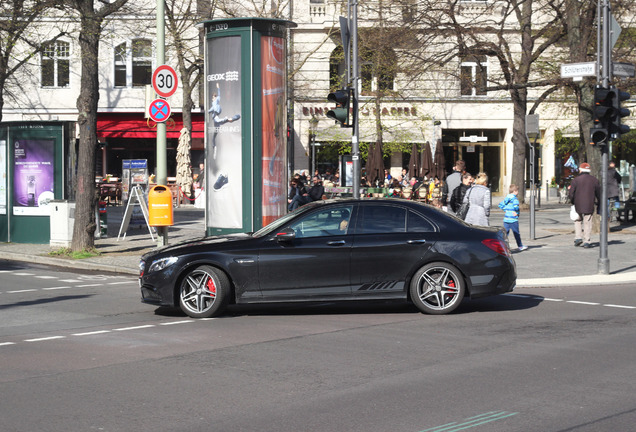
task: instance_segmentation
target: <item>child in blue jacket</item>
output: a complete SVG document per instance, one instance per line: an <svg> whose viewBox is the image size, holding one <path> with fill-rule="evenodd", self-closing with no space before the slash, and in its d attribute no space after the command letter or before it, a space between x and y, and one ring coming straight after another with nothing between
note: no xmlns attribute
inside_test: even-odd
<svg viewBox="0 0 636 432"><path fill-rule="evenodd" d="M505 211L503 222L507 235L511 229L512 230L518 247L518 251L523 251L529 248L527 246L523 246L520 234L519 225L519 210L520 212L518 194L519 188L512 183L509 188L509 193L502 202L499 203L499 208Z"/></svg>

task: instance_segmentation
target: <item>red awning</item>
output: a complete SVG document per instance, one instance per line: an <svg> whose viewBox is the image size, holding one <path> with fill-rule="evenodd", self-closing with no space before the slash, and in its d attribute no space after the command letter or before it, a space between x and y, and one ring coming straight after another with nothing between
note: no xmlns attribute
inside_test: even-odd
<svg viewBox="0 0 636 432"><path fill-rule="evenodd" d="M97 123L97 135L101 138L156 138L156 123L149 119L145 119L143 113L129 113L125 114L105 113L99 113ZM183 127L182 114L173 114L170 119L166 122L167 138L179 138L180 132ZM204 115L198 114L192 114L192 138L204 138Z"/></svg>

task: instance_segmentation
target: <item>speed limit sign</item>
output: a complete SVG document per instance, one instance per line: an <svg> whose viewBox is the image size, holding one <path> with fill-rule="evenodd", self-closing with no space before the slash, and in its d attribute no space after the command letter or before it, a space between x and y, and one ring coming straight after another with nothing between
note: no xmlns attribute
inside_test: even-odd
<svg viewBox="0 0 636 432"><path fill-rule="evenodd" d="M168 97L175 93L178 85L178 79L175 71L170 65L161 65L155 69L152 79L152 84L155 91L160 97Z"/></svg>

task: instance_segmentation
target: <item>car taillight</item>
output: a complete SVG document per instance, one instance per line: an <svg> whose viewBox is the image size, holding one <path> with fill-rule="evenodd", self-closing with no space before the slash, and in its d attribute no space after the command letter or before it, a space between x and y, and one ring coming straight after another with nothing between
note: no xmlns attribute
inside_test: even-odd
<svg viewBox="0 0 636 432"><path fill-rule="evenodd" d="M504 241L496 239L486 239L481 242L489 248L499 254L500 254L510 258L511 254L507 244Z"/></svg>

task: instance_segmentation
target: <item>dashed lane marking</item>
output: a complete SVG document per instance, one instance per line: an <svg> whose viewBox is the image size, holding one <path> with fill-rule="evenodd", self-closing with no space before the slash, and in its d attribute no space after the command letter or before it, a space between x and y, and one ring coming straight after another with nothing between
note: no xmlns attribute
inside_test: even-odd
<svg viewBox="0 0 636 432"><path fill-rule="evenodd" d="M609 304L605 304L597 302L589 302L583 301L569 300L554 298L547 298L539 296L534 295L512 294L504 294L507 296L513 297L526 298L539 299L545 301L558 302L562 302L566 303L583 305L598 306L625 309L636 309L636 306L625 305Z"/></svg>
<svg viewBox="0 0 636 432"><path fill-rule="evenodd" d="M77 337L97 336L117 332L121 332L147 329L157 327L155 324L143 325L117 328L111 329L103 329L85 332L75 333L70 334L70 336ZM167 326L187 324L211 320L216 318L210 318L206 319L193 319L174 321L169 321L157 324L160 326ZM51 336L25 339L21 342L35 343L33 342L43 342L55 340L67 339L67 336L63 335L53 335ZM0 342L0 347L15 345L19 342L5 341L7 342Z"/></svg>
<svg viewBox="0 0 636 432"><path fill-rule="evenodd" d="M36 289L26 289L22 290L16 290L8 291L6 292L10 294L21 293L28 292L32 292L39 291Z"/></svg>

